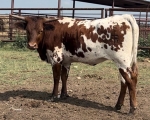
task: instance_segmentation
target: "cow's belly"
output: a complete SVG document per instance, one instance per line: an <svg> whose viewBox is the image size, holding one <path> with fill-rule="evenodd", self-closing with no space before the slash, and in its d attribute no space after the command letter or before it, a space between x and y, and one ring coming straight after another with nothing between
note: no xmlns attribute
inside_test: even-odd
<svg viewBox="0 0 150 120"><path fill-rule="evenodd" d="M83 59L82 58L77 62L80 62L91 65L95 65L99 63L103 62L107 60L106 58L101 58L89 59L85 59L87 58Z"/></svg>
<svg viewBox="0 0 150 120"><path fill-rule="evenodd" d="M66 63L79 62L91 65L95 65L102 62L106 61L107 59L102 57L98 58L93 57L95 58L86 57L85 55L85 58L77 57L78 56L73 56L71 57L64 57L64 58L63 62Z"/></svg>

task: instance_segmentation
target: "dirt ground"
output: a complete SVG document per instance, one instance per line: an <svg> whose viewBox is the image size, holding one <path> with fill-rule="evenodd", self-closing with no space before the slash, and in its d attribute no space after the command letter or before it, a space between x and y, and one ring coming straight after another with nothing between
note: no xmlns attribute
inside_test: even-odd
<svg viewBox="0 0 150 120"><path fill-rule="evenodd" d="M60 100L56 102L50 102L48 101L50 97L53 83L47 83L32 81L27 84L23 85L11 86L7 85L7 86L0 85L0 120L150 120L150 84L138 84L137 89L137 94L138 108L135 115L128 114L129 110L129 97L127 93L125 100L125 104L120 111L115 111L114 107L117 101L120 89L120 85L119 81L114 83L114 80L106 80L102 78L97 75L87 75L81 78L83 79L78 79L75 77L69 77L68 82L68 92L70 97L64 100ZM38 81L45 78L37 78Z"/></svg>

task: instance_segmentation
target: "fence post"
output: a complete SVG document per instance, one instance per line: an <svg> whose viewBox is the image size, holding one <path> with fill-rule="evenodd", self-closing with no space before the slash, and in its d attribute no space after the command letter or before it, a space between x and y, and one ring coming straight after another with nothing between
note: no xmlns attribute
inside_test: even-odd
<svg viewBox="0 0 150 120"><path fill-rule="evenodd" d="M11 41L12 39L12 30L13 32L12 25L12 18L13 17L9 16L9 21L10 19L9 24L9 28L10 30L9 35ZM11 3L11 14L13 14L14 4L14 0L12 0Z"/></svg>
<svg viewBox="0 0 150 120"><path fill-rule="evenodd" d="M58 15L56 16L60 17L60 12L61 0L58 0Z"/></svg>
<svg viewBox="0 0 150 120"><path fill-rule="evenodd" d="M105 9L105 19L107 16L107 11L109 10Z"/></svg>
<svg viewBox="0 0 150 120"><path fill-rule="evenodd" d="M12 0L11 3L11 14L13 14L14 2L14 0Z"/></svg>
<svg viewBox="0 0 150 120"><path fill-rule="evenodd" d="M19 9L18 15L21 16L21 9Z"/></svg>
<svg viewBox="0 0 150 120"><path fill-rule="evenodd" d="M101 10L101 18L104 18L104 10L105 9Z"/></svg>
<svg viewBox="0 0 150 120"><path fill-rule="evenodd" d="M74 18L75 12L74 7L75 9L75 0L73 0L73 7L72 18Z"/></svg>

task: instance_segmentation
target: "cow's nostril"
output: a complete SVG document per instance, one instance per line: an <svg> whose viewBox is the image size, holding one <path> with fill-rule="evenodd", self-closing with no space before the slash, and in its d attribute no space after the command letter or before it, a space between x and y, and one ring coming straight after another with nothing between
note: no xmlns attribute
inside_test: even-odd
<svg viewBox="0 0 150 120"><path fill-rule="evenodd" d="M33 47L36 48L37 48L37 44L34 44Z"/></svg>
<svg viewBox="0 0 150 120"><path fill-rule="evenodd" d="M36 43L33 44L29 43L28 45L29 49L37 49L38 47Z"/></svg>

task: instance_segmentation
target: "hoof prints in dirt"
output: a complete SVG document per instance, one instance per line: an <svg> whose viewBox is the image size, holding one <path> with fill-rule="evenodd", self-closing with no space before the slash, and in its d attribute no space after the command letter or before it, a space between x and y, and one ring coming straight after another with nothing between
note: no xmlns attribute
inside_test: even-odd
<svg viewBox="0 0 150 120"><path fill-rule="evenodd" d="M102 77L97 75L98 74L87 74L82 77L87 78L96 78L98 80L102 80L103 78Z"/></svg>

